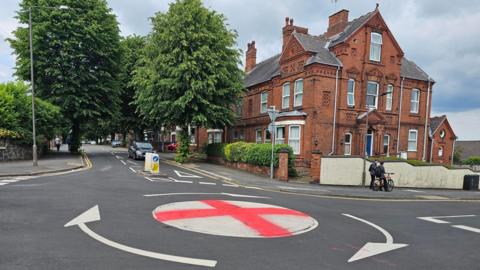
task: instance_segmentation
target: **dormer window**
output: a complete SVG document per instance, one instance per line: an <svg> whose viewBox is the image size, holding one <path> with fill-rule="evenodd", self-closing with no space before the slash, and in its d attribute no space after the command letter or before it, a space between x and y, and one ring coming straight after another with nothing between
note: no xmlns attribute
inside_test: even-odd
<svg viewBox="0 0 480 270"><path fill-rule="evenodd" d="M382 40L382 36L380 33L372 32L371 35L370 54L370 60L373 61L380 62L381 60L381 53L383 41Z"/></svg>

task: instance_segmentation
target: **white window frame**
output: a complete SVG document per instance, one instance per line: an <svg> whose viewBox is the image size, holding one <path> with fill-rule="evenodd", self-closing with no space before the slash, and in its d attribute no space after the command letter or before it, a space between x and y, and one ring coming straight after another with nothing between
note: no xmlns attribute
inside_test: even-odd
<svg viewBox="0 0 480 270"><path fill-rule="evenodd" d="M268 92L265 91L260 94L260 112L262 113L266 113L268 108Z"/></svg>
<svg viewBox="0 0 480 270"><path fill-rule="evenodd" d="M368 108L372 108L377 109L378 105L378 97L379 87L379 83L374 81L368 81L367 83L366 96L366 100L365 100L368 107ZM368 105L368 96L374 96L368 93L368 85L370 84L375 84L376 86L375 103L374 105Z"/></svg>
<svg viewBox="0 0 480 270"><path fill-rule="evenodd" d="M288 109L290 104L290 83L288 82L284 84L283 83L282 92L282 109Z"/></svg>
<svg viewBox="0 0 480 270"><path fill-rule="evenodd" d="M438 150L438 157L443 157L443 148L441 145Z"/></svg>
<svg viewBox="0 0 480 270"><path fill-rule="evenodd" d="M385 150L385 146L387 146L387 150L385 154L386 154L387 158L389 156L390 144L390 135L388 134L384 134L383 141L383 150ZM387 144L385 144L385 138L389 138L387 140Z"/></svg>
<svg viewBox="0 0 480 270"><path fill-rule="evenodd" d="M299 107L303 105L303 79L299 79L295 81L294 90L294 102L293 107ZM302 88L301 86L301 91L298 90L299 87L298 86L301 81Z"/></svg>
<svg viewBox="0 0 480 270"><path fill-rule="evenodd" d="M344 155L349 156L351 155L352 149L352 141L353 137L351 133L345 133L344 140ZM349 142L347 143L346 137L349 136ZM348 153L347 150L347 144L349 148L348 149Z"/></svg>
<svg viewBox="0 0 480 270"><path fill-rule="evenodd" d="M413 113L417 114L419 113L420 95L421 94L419 89L413 88L411 94L411 107L410 112ZM415 96L414 93L417 93L417 96L416 94L417 99L415 101L414 96Z"/></svg>
<svg viewBox="0 0 480 270"><path fill-rule="evenodd" d="M371 32L370 54L369 60L379 62L381 61L382 47L383 41L382 34L375 32ZM374 37L378 38L378 41L374 39L376 38ZM374 49L376 48L379 50L378 51ZM377 52L378 52L378 54L374 53Z"/></svg>
<svg viewBox="0 0 480 270"><path fill-rule="evenodd" d="M347 106L351 107L355 106L355 80L353 79L349 79L347 85ZM352 87L350 90L350 85L352 85ZM351 103L350 101L350 96L352 101ZM353 84L350 84L351 83Z"/></svg>
<svg viewBox="0 0 480 270"><path fill-rule="evenodd" d="M275 139L275 144L285 144L285 126L276 126ZM282 137L278 137L280 136L277 134L279 134L278 130L283 128L283 130Z"/></svg>
<svg viewBox="0 0 480 270"><path fill-rule="evenodd" d="M255 142L258 144L263 143L263 138L262 129L256 129L255 134ZM259 137L259 133L260 131L260 135Z"/></svg>
<svg viewBox="0 0 480 270"><path fill-rule="evenodd" d="M414 129L410 129L408 135L408 151L411 152L417 152L418 142L418 130ZM410 135L412 134L415 134L415 139L412 139ZM413 143L415 144L415 147L410 147L410 144Z"/></svg>
<svg viewBox="0 0 480 270"><path fill-rule="evenodd" d="M387 87L386 102L385 109L388 111L392 111L393 105L393 96L394 86L392 84L388 84Z"/></svg>
<svg viewBox="0 0 480 270"><path fill-rule="evenodd" d="M299 125L290 125L289 127L288 142L288 143L291 147L291 142L294 141L298 141L298 151L292 147L293 151L294 154L296 155L300 154L301 150L301 126ZM292 131L291 133L292 128L298 128L298 133L299 137L297 138L292 138Z"/></svg>

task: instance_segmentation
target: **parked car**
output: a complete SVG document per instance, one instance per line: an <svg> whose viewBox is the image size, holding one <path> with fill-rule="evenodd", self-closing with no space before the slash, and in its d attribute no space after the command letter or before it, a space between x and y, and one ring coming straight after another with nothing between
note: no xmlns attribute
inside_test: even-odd
<svg viewBox="0 0 480 270"><path fill-rule="evenodd" d="M128 150L128 156L129 158L138 159L144 159L146 153L152 153L154 152L153 147L149 142L143 142L133 141Z"/></svg>
<svg viewBox="0 0 480 270"><path fill-rule="evenodd" d="M122 145L121 141L117 140L112 140L111 144L112 148L119 147Z"/></svg>
<svg viewBox="0 0 480 270"><path fill-rule="evenodd" d="M177 148L177 144L175 143L171 143L167 145L167 150L169 151L173 151L175 152Z"/></svg>

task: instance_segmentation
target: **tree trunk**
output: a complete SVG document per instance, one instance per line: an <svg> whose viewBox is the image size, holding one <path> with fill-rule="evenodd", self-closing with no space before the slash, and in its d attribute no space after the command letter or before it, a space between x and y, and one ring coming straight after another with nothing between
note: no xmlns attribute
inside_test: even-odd
<svg viewBox="0 0 480 270"><path fill-rule="evenodd" d="M78 153L78 151L80 147L80 135L81 137L80 130L80 124L78 120L73 120L72 131L71 135L71 139L69 147L70 152L73 153Z"/></svg>

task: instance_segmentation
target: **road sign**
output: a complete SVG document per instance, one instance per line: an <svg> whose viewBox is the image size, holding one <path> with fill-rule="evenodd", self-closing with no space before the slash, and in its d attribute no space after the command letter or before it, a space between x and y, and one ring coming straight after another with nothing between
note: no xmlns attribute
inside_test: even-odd
<svg viewBox="0 0 480 270"><path fill-rule="evenodd" d="M158 174L159 172L159 155L157 154L152 154L151 160L152 159L151 163L151 167L150 172L153 174Z"/></svg>
<svg viewBox="0 0 480 270"><path fill-rule="evenodd" d="M180 229L202 233L225 236L238 237L265 238L286 237L304 233L316 228L319 225L315 219L304 213L286 208L267 204L241 201L213 200L206 200L202 201L190 201L173 203L159 206L153 212L154 218L158 221Z"/></svg>

